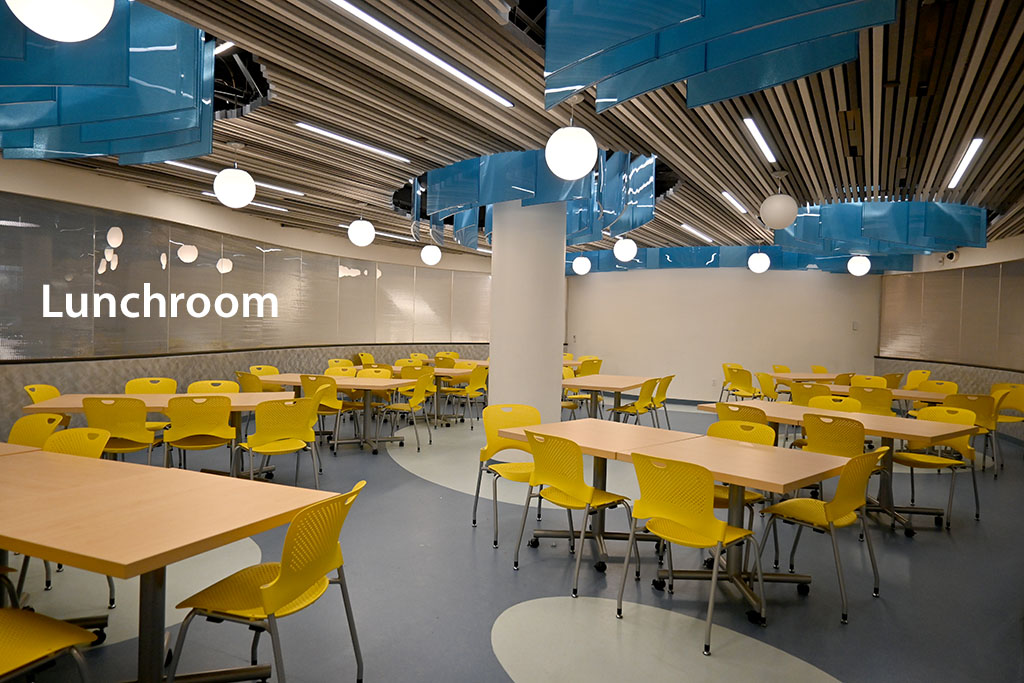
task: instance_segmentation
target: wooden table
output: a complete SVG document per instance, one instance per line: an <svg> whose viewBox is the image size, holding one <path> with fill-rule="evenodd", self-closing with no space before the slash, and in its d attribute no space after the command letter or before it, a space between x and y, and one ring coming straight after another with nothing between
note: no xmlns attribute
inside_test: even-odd
<svg viewBox="0 0 1024 683"><path fill-rule="evenodd" d="M293 392L243 392L241 393L186 393L97 394L66 394L23 407L24 413L37 413L48 412L65 414L72 413L84 413L82 402L84 398L135 398L143 401L150 412L161 412L167 408L170 399L180 397L227 396L231 401L231 411L236 412L244 412L253 411L257 405L265 401L290 399L294 397Z"/></svg>
<svg viewBox="0 0 1024 683"><path fill-rule="evenodd" d="M37 448L18 444L13 444L4 442L0 442L0 456L4 456L36 451L41 450Z"/></svg>
<svg viewBox="0 0 1024 683"><path fill-rule="evenodd" d="M434 406L434 422L435 426L439 424L450 426L449 418L458 417L454 414L441 414L439 398L442 394L441 378L454 379L466 379L472 373L472 369L466 368L434 368L434 387L435 391ZM403 366L392 366L393 376L400 376ZM487 361L471 361L481 366L486 367L490 367ZM423 362L426 365L432 365L432 358L430 363Z"/></svg>
<svg viewBox="0 0 1024 683"><path fill-rule="evenodd" d="M802 425L806 413L836 417L851 418L862 423L866 434L881 437L882 445L888 447L889 451L882 461L884 467L878 492L879 510L893 518L893 529L897 522L904 526L908 537L915 534L907 514L944 514L943 509L902 506L895 506L892 492L893 456L896 439L911 440L922 444L927 447L948 439L976 433L978 427L891 416L885 416L812 408L762 400L750 400L742 404L763 409L769 421L778 430L778 424ZM716 403L700 404L697 409L707 412L716 412Z"/></svg>
<svg viewBox="0 0 1024 683"><path fill-rule="evenodd" d="M584 454L594 456L593 486L607 490L607 460L628 460L631 453L655 445L673 441L698 438L702 435L592 418L553 423L549 423L523 428L510 428L499 430L499 436L525 442L527 430L546 436L555 436L570 439L579 445ZM595 542L600 563L607 558L606 540L628 540L628 533L610 533L605 531L605 510L598 510L593 517L589 536ZM534 538L568 538L568 531L535 529Z"/></svg>
<svg viewBox="0 0 1024 683"><path fill-rule="evenodd" d="M163 680L166 566L170 564L290 522L300 509L338 494L200 473L38 451L0 457L0 563L5 563L8 550L122 579L140 576L138 680L147 683ZM270 677L270 666L244 668L247 677L229 680L252 680Z"/></svg>
<svg viewBox="0 0 1024 683"><path fill-rule="evenodd" d="M805 382L829 382L834 380L840 373L787 372L789 373L769 373L776 381L784 383Z"/></svg>
<svg viewBox="0 0 1024 683"><path fill-rule="evenodd" d="M944 402L947 397L945 393L899 389L891 389L893 400L920 401L939 404ZM826 385L832 394L841 395L849 395L851 387L848 385Z"/></svg>
<svg viewBox="0 0 1024 683"><path fill-rule="evenodd" d="M779 494L793 493L804 486L837 476L848 461L846 458L806 451L754 444L735 440L704 436L698 438L660 444L636 450L637 452L654 457L699 465L711 471L715 480L729 485L728 524L740 528L744 527L744 492L746 487ZM738 548L726 554L725 576L737 587L755 610L760 611L760 599L751 589L754 578L753 572L745 572L742 559L743 553ZM811 576L786 573L765 573L764 582L810 584ZM673 578L711 580L712 570L678 570L673 573ZM659 578L668 578L667 570L659 570Z"/></svg>
<svg viewBox="0 0 1024 683"><path fill-rule="evenodd" d="M591 395L589 411L589 417L597 418L597 407L601 392L614 392L614 407L618 409L621 405L621 395L623 391L638 388L646 381L653 378L644 376L629 376L602 374L595 374L586 376L563 379L562 384L563 388L589 391ZM613 412L613 418L618 422L621 416L618 412Z"/></svg>

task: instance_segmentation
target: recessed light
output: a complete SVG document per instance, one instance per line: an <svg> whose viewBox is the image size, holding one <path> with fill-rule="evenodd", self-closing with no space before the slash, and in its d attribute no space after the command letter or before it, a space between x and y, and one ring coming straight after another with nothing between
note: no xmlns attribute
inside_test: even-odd
<svg viewBox="0 0 1024 683"><path fill-rule="evenodd" d="M209 175L215 176L220 172L214 170L176 161L165 161L166 164ZM255 181L256 186L297 196L305 196L305 193L264 182Z"/></svg>
<svg viewBox="0 0 1024 683"><path fill-rule="evenodd" d="M255 202L251 202L246 206L251 206L256 207L283 212L289 212L289 209L281 207ZM216 195L212 192L203 191L201 195L216 198Z"/></svg>
<svg viewBox="0 0 1024 683"><path fill-rule="evenodd" d="M747 213L747 209L732 195L727 191L722 191L721 193L740 213L745 214Z"/></svg>
<svg viewBox="0 0 1024 683"><path fill-rule="evenodd" d="M214 51L214 54L217 55L221 54L221 53L234 47L235 43L228 41L217 46Z"/></svg>
<svg viewBox="0 0 1024 683"><path fill-rule="evenodd" d="M983 142L983 138L974 138L965 152L948 185L948 189L953 189L957 186L977 152Z"/></svg>
<svg viewBox="0 0 1024 683"><path fill-rule="evenodd" d="M393 153L373 146L303 122L297 122L296 126L303 129L329 138L347 145L361 149L404 163L412 163L409 159Z"/></svg>
<svg viewBox="0 0 1024 683"><path fill-rule="evenodd" d="M683 223L681 225L682 228L695 236L709 244L713 244L713 239L704 233L698 230L687 224Z"/></svg>
<svg viewBox="0 0 1024 683"><path fill-rule="evenodd" d="M765 139L761 133L755 122L752 118L744 118L743 120L748 130L768 162L771 163L776 163L776 159Z"/></svg>

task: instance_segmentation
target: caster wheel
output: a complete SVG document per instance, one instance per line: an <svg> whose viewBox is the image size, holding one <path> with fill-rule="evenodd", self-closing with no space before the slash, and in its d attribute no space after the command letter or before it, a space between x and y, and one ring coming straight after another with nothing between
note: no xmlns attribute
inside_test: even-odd
<svg viewBox="0 0 1024 683"><path fill-rule="evenodd" d="M910 538L914 537L916 535L916 531L912 528L906 528L905 527L904 532L905 537Z"/></svg>
<svg viewBox="0 0 1024 683"><path fill-rule="evenodd" d="M451 426L451 424L450 423L446 423L445 426L446 428L450 428Z"/></svg>
<svg viewBox="0 0 1024 683"><path fill-rule="evenodd" d="M767 625L767 621L766 618L762 618L760 612L753 610L748 610L746 613L749 622L753 624L758 625L763 627Z"/></svg>
<svg viewBox="0 0 1024 683"><path fill-rule="evenodd" d="M264 475L265 479L269 480L273 480L274 478L274 474L273 472L269 472Z"/></svg>
<svg viewBox="0 0 1024 683"><path fill-rule="evenodd" d="M372 450L372 454L375 455L376 455L379 453L379 449L376 449L376 448Z"/></svg>
<svg viewBox="0 0 1024 683"><path fill-rule="evenodd" d="M606 563L602 561L597 561L594 565L595 570L602 573L606 571L607 567Z"/></svg>
<svg viewBox="0 0 1024 683"><path fill-rule="evenodd" d="M404 441L400 442L399 443L399 447L404 447Z"/></svg>
<svg viewBox="0 0 1024 683"><path fill-rule="evenodd" d="M663 579L657 578L652 580L652 588L659 591L665 591L666 581Z"/></svg>
<svg viewBox="0 0 1024 683"><path fill-rule="evenodd" d="M538 538L532 538L527 542L527 546L531 548L538 548L540 543Z"/></svg>
<svg viewBox="0 0 1024 683"><path fill-rule="evenodd" d="M935 516L933 522L934 520L934 523L935 527L939 528L943 525L943 520L942 516Z"/></svg>
<svg viewBox="0 0 1024 683"><path fill-rule="evenodd" d="M95 632L97 637L91 644L95 646L95 645L99 645L105 642L107 636L105 631L101 629L101 630Z"/></svg>
<svg viewBox="0 0 1024 683"><path fill-rule="evenodd" d="M56 572L60 573L64 571L64 568L63 564L57 564Z"/></svg>
<svg viewBox="0 0 1024 683"><path fill-rule="evenodd" d="M703 561L703 565L705 569L713 569L714 563L714 557L706 557Z"/></svg>
<svg viewBox="0 0 1024 683"><path fill-rule="evenodd" d="M108 609L112 610L116 608L116 602L112 600L108 602Z"/></svg>
<svg viewBox="0 0 1024 683"><path fill-rule="evenodd" d="M816 489L812 489L810 492L810 496L813 500L819 498L819 491Z"/></svg>
<svg viewBox="0 0 1024 683"><path fill-rule="evenodd" d="M799 595L804 596L808 595L810 591L810 584L804 583L800 583L802 584L797 584L797 591Z"/></svg>
<svg viewBox="0 0 1024 683"><path fill-rule="evenodd" d="M460 418L459 421L460 423L464 423L465 421L465 419L464 418Z"/></svg>

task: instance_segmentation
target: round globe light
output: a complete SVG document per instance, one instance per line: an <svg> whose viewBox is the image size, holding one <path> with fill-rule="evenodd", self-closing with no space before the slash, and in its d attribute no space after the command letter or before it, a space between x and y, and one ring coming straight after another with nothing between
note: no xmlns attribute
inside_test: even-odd
<svg viewBox="0 0 1024 683"><path fill-rule="evenodd" d="M6 0L7 5L15 16L29 29L45 38L60 42L80 42L93 37L103 30L110 21L115 4L114 0Z"/></svg>
<svg viewBox="0 0 1024 683"><path fill-rule="evenodd" d="M769 270L771 263L770 257L767 253L761 252L757 252L750 255L747 262L749 270L756 274L761 274Z"/></svg>
<svg viewBox="0 0 1024 683"><path fill-rule="evenodd" d="M373 242L375 237L375 227L368 221L361 218L351 222L347 230L349 239L355 246L362 247L367 246Z"/></svg>
<svg viewBox="0 0 1024 683"><path fill-rule="evenodd" d="M572 262L572 268L574 273L578 275L586 275L591 271L592 263L588 257L584 256L576 256Z"/></svg>
<svg viewBox="0 0 1024 683"><path fill-rule="evenodd" d="M554 175L564 180L571 181L580 179L587 175L594 167L597 160L598 150L596 142L590 132L582 128L574 126L559 128L550 137L545 146L545 159L548 167Z"/></svg>
<svg viewBox="0 0 1024 683"><path fill-rule="evenodd" d="M221 274L227 274L231 272L233 268L233 261L228 258L222 258L217 261L216 266L217 271Z"/></svg>
<svg viewBox="0 0 1024 683"><path fill-rule="evenodd" d="M106 236L108 246L115 249L121 246L123 242L123 232L121 228L115 226L108 229Z"/></svg>
<svg viewBox="0 0 1024 683"><path fill-rule="evenodd" d="M847 267L849 273L858 277L865 275L871 270L871 261L867 256L861 255L854 255L848 260Z"/></svg>
<svg viewBox="0 0 1024 683"><path fill-rule="evenodd" d="M763 201L760 207L760 217L764 224L772 230L783 230L793 224L798 214L798 205L794 198L785 194L774 194Z"/></svg>
<svg viewBox="0 0 1024 683"><path fill-rule="evenodd" d="M256 185L251 175L242 169L234 168L228 168L219 172L214 180L213 187L216 198L227 207L236 209L245 207L253 200L256 190Z"/></svg>
<svg viewBox="0 0 1024 683"><path fill-rule="evenodd" d="M194 263L198 256L198 250L195 245L183 244L177 249L177 255L180 261L186 264Z"/></svg>
<svg viewBox="0 0 1024 683"><path fill-rule="evenodd" d="M441 261L442 253L438 246L432 244L428 244L422 248L420 254L422 262L429 266L437 265Z"/></svg>
<svg viewBox="0 0 1024 683"><path fill-rule="evenodd" d="M634 240L627 238L617 240L613 248L613 253L616 259L621 262L628 262L635 258L638 252L638 248Z"/></svg>

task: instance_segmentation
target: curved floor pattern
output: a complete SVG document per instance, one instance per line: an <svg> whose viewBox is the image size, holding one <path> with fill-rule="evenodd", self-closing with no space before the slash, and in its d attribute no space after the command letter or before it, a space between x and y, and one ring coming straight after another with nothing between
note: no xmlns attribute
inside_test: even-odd
<svg viewBox="0 0 1024 683"><path fill-rule="evenodd" d="M37 612L65 618L107 614L110 619L104 646L136 638L138 634L139 579L115 580L117 607L112 610L107 610L106 603L108 593L105 577L68 566L61 573L53 572L53 590L44 592L44 570L42 561L32 559L24 590L29 594L28 602ZM241 568L261 562L262 552L253 539L245 539L212 550L167 567L167 593L166 626L181 623L187 611L173 609L175 605L183 599ZM20 568L21 556L12 556L12 560Z"/></svg>
<svg viewBox="0 0 1024 683"><path fill-rule="evenodd" d="M512 681L537 683L572 680L629 680L653 682L753 680L770 681L833 682L837 680L816 667L773 646L723 627L713 626L711 657L702 655L704 620L665 609L624 602L624 619L615 619L616 601L600 598L548 597L519 603L504 611L493 624L491 635L492 649Z"/></svg>

